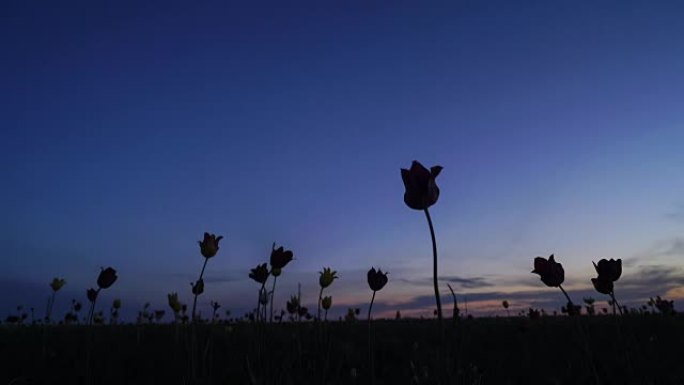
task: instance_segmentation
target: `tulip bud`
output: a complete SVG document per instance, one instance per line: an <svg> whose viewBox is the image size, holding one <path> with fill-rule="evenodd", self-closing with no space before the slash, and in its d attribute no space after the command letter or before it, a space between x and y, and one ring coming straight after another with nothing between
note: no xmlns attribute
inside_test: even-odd
<svg viewBox="0 0 684 385"><path fill-rule="evenodd" d="M99 290L98 290L91 288L87 290L87 297L90 302L94 302L96 301Z"/></svg>
<svg viewBox="0 0 684 385"><path fill-rule="evenodd" d="M120 299L114 299L112 307L117 310L121 308L122 303Z"/></svg>
<svg viewBox="0 0 684 385"><path fill-rule="evenodd" d="M267 280L270 273L265 262L264 264L258 265L250 271L249 277L253 279L255 281L262 284L263 286Z"/></svg>
<svg viewBox="0 0 684 385"><path fill-rule="evenodd" d="M210 258L216 255L219 249L219 243L223 236L216 237L216 235L205 232L203 241L198 241L201 250L201 254L206 258Z"/></svg>
<svg viewBox="0 0 684 385"><path fill-rule="evenodd" d="M332 304L332 298L331 296L327 296L322 298L322 308L327 311L328 310L329 310Z"/></svg>
<svg viewBox="0 0 684 385"><path fill-rule="evenodd" d="M67 282L63 279L58 278L54 278L50 284L51 287L54 292L55 292L59 291L65 284Z"/></svg>
<svg viewBox="0 0 684 385"><path fill-rule="evenodd" d="M167 295L168 299L168 303L174 312L175 313L179 313L181 310L181 304L178 298L178 294L176 293L171 293Z"/></svg>
<svg viewBox="0 0 684 385"><path fill-rule="evenodd" d="M113 284L117 279L116 270L110 267L106 268L107 269L102 269L99 275L97 282L98 286L102 289L106 289L113 285Z"/></svg>
<svg viewBox="0 0 684 385"><path fill-rule="evenodd" d="M322 288L326 288L332 284L334 280L334 279L338 278L336 275L336 271L333 271L329 268L324 268L323 271L319 272L320 275L319 280L319 284Z"/></svg>
<svg viewBox="0 0 684 385"><path fill-rule="evenodd" d="M276 249L274 244L272 248L272 254L271 252L270 262L272 270L279 269L279 270L285 267L293 258L293 252L289 250L285 250L282 246Z"/></svg>
<svg viewBox="0 0 684 385"><path fill-rule="evenodd" d="M199 279L196 283L191 283L192 289L192 293L195 295L200 295L203 293L204 289L204 284L203 279Z"/></svg>
<svg viewBox="0 0 684 385"><path fill-rule="evenodd" d="M407 206L413 209L420 210L424 210L435 204L438 200L440 191L435 180L443 168L440 166L434 166L429 170L423 166L420 162L414 160L410 169L401 169L401 175L405 188L404 201Z"/></svg>
<svg viewBox="0 0 684 385"><path fill-rule="evenodd" d="M368 284L372 291L378 291L382 289L388 281L387 273L383 273L381 269L376 270L372 267L367 274L367 278Z"/></svg>
<svg viewBox="0 0 684 385"><path fill-rule="evenodd" d="M541 257L536 257L534 260L534 269L531 273L539 274L543 283L551 287L558 287L564 282L564 269L560 263L555 262L553 253L547 260Z"/></svg>

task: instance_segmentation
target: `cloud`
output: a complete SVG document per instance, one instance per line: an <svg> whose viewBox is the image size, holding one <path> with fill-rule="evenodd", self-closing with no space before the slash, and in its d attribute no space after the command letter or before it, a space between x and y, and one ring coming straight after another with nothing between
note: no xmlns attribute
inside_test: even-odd
<svg viewBox="0 0 684 385"><path fill-rule="evenodd" d="M673 209L669 212L664 215L669 219L676 221L684 221L684 203L679 203L674 205Z"/></svg>
<svg viewBox="0 0 684 385"><path fill-rule="evenodd" d="M449 276L440 276L438 282L455 284L462 289L476 289L494 286L494 284L488 281L487 278L481 276L471 277ZM407 283L422 286L431 286L433 283L433 277L423 277L421 278L410 279L404 278L398 279L399 282Z"/></svg>

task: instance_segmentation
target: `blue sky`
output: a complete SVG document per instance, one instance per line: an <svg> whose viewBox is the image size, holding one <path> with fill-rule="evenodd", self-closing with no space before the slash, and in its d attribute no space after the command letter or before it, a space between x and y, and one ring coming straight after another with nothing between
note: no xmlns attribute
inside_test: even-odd
<svg viewBox="0 0 684 385"><path fill-rule="evenodd" d="M679 17L684 9L676 2L535 2L478 1L421 3L303 2L298 4L205 2L201 5L177 2L32 3L9 1L0 5L0 83L0 178L0 285L5 287L1 309L23 304L41 309L52 276L67 278L63 304L71 297L84 299L101 266L115 266L121 278L106 295L133 305L147 301L164 308L167 292L178 291L187 302L202 261L196 242L205 230L226 236L218 256L209 262L207 290L200 304L216 299L236 312L247 310L258 287L246 277L250 268L267 259L274 241L294 251L296 259L279 280L277 299L284 300L301 283L308 301L315 302L318 270L327 265L341 272L330 291L339 310L369 301L364 272L374 265L390 271L390 283L377 298L379 309L431 314L431 250L424 215L405 206L399 169L414 160L445 167L437 181L443 193L432 211L438 236L443 292L450 278L461 295L481 299L482 314L491 314L499 299L518 298L516 305L557 306L562 298L530 274L533 256L555 253L567 270L566 286L579 295L588 293L593 259L616 257L625 259L625 301L639 302L650 294L684 299L684 150L684 28Z"/></svg>

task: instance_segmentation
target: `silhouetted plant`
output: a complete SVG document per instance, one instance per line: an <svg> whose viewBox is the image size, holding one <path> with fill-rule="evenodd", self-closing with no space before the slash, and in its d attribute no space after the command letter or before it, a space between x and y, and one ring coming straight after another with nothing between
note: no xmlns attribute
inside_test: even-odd
<svg viewBox="0 0 684 385"><path fill-rule="evenodd" d="M587 312L588 315L594 315L595 313L595 306L594 308L595 299L590 297L584 297L583 300L585 304L585 308Z"/></svg>
<svg viewBox="0 0 684 385"><path fill-rule="evenodd" d="M372 382L375 383L374 356L372 352L371 322L371 314L375 296L377 291L379 291L387 284L388 280L387 273L383 273L381 269L375 270L373 266L367 273L367 281L370 288L373 292L368 312L368 345L369 357L371 364L371 374Z"/></svg>
<svg viewBox="0 0 684 385"><path fill-rule="evenodd" d="M261 309L262 299L262 293L265 292L265 285L270 274L269 269L268 271L267 262L262 264L258 265L250 271L249 277L261 285L258 292L258 296L256 312L255 316L259 319L258 317Z"/></svg>
<svg viewBox="0 0 684 385"><path fill-rule="evenodd" d="M51 281L50 285L52 292L48 300L47 309L46 311L45 322L50 323L57 290L58 292L66 283L65 279L61 278L55 278Z"/></svg>
<svg viewBox="0 0 684 385"><path fill-rule="evenodd" d="M331 268L323 268L323 271L319 272L319 279L320 293L319 291L317 318L319 321L321 318L321 303L323 295L323 290L331 285L335 279L337 279L336 271L332 271Z"/></svg>
<svg viewBox="0 0 684 385"><path fill-rule="evenodd" d="M90 288L87 292L87 297L91 304L88 318L88 322L92 324L95 313L95 308L97 299L101 290L106 289L110 287L115 283L118 278L116 270L111 267L107 267L106 269L102 268L99 274L97 281L98 288L96 289Z"/></svg>
<svg viewBox="0 0 684 385"><path fill-rule="evenodd" d="M612 302L613 312L615 315L616 306L622 316L623 312L622 309L616 299L614 293L614 282L620 278L622 271L622 264L621 259L614 260L614 259L607 260L602 258L597 264L592 262L598 275L598 278L592 278L591 280L595 288L599 293L609 295Z"/></svg>
<svg viewBox="0 0 684 385"><path fill-rule="evenodd" d="M348 308L347 312L344 318L345 322L355 322L357 319L357 317L360 313L360 309L356 308Z"/></svg>
<svg viewBox="0 0 684 385"><path fill-rule="evenodd" d="M119 310L121 307L122 303L120 299L114 299L110 311L110 323L113 324L118 324Z"/></svg>
<svg viewBox="0 0 684 385"><path fill-rule="evenodd" d="M297 296L291 296L289 301L287 301L286 306L287 311L290 315L291 320L295 318L293 317L299 317L299 310L300 306L299 299Z"/></svg>
<svg viewBox="0 0 684 385"><path fill-rule="evenodd" d="M283 245L276 249L275 246L275 241L272 246L272 250L270 258L271 274L274 278L271 293L271 300L270 309L269 322L272 322L273 318L273 305L277 278L281 275L283 269L289 262L293 260L293 252L290 250L285 250Z"/></svg>
<svg viewBox="0 0 684 385"><path fill-rule="evenodd" d="M437 248L434 229L429 211L429 207L435 204L439 197L440 191L435 180L440 173L443 167L439 166L434 166L429 170L420 163L414 160L410 169L401 169L401 175L405 188L404 201L407 206L412 209L424 211L429 226L433 248L433 282L439 322L441 327L442 321L442 309L437 280L438 275Z"/></svg>
<svg viewBox="0 0 684 385"><path fill-rule="evenodd" d="M510 317L509 308L509 302L506 300L502 301L502 303L503 308L507 311L506 312L508 317Z"/></svg>
<svg viewBox="0 0 684 385"><path fill-rule="evenodd" d="M674 301L670 300L663 299L658 295L655 299L651 298L649 302L652 303L654 308L657 309L660 314L671 315L676 313L674 307Z"/></svg>
<svg viewBox="0 0 684 385"><path fill-rule="evenodd" d="M541 257L536 257L534 260L534 270L531 272L540 275L541 282L550 287L558 287L562 292L568 301L568 308L572 310L568 311L569 316L574 314L574 306L572 301L561 285L564 281L564 270L561 264L555 261L553 253L548 259L548 260Z"/></svg>
<svg viewBox="0 0 684 385"><path fill-rule="evenodd" d="M169 306L172 310L174 314L174 321L178 321L181 310L182 305L181 304L178 297L178 294L174 292L175 293L170 293L167 295L168 303Z"/></svg>
<svg viewBox="0 0 684 385"><path fill-rule="evenodd" d="M218 312L217 314L218 309L222 306L217 302L213 301L211 301L211 305L213 313L212 314L212 322L216 322L218 318Z"/></svg>
<svg viewBox="0 0 684 385"><path fill-rule="evenodd" d="M327 318L328 312L332 305L332 296L327 296L322 298L322 306L325 312L324 315L324 320L327 321Z"/></svg>
<svg viewBox="0 0 684 385"><path fill-rule="evenodd" d="M208 260L216 255L219 249L219 243L223 236L218 236L205 232L203 240L198 242L202 256L204 257L204 262L199 278L192 286L192 292L194 296L191 316L194 323L196 316L197 297L204 292L204 285L203 276Z"/></svg>
<svg viewBox="0 0 684 385"><path fill-rule="evenodd" d="M452 319L454 322L458 320L459 320L460 310L458 306L458 303L456 295L453 289L449 283L447 283L447 285L452 295L453 304Z"/></svg>

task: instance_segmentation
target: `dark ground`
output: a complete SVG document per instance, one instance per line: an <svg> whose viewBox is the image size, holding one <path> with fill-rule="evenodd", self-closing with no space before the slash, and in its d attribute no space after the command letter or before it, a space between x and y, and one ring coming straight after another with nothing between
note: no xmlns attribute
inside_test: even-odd
<svg viewBox="0 0 684 385"><path fill-rule="evenodd" d="M202 325L40 326L0 326L1 384L368 384L372 383L367 322L358 321L353 323L292 323L268 325L250 323ZM603 316L520 318L486 318L462 320L456 325L449 319L443 339L436 321L401 320L397 321L375 321L372 326L375 384L684 384L684 316L631 315L623 317Z"/></svg>

